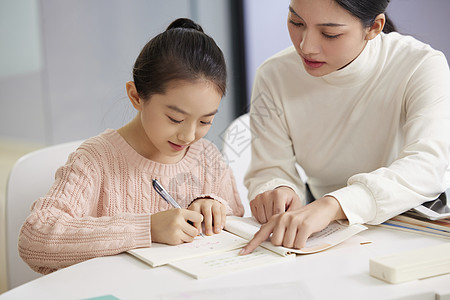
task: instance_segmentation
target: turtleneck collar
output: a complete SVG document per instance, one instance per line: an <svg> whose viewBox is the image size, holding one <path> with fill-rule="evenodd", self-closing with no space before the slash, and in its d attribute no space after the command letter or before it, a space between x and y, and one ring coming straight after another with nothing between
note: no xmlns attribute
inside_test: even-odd
<svg viewBox="0 0 450 300"><path fill-rule="evenodd" d="M379 47L381 43L381 33L373 39L368 41L365 47L358 57L348 65L342 69L323 76L320 78L329 84L342 87L353 87L364 83L370 75L375 70L374 66L376 65L377 61L377 57L379 53Z"/></svg>

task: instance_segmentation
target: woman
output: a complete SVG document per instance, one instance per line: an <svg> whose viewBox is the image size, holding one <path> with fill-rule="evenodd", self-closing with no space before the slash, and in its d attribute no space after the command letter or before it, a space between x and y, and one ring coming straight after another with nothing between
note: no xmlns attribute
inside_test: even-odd
<svg viewBox="0 0 450 300"><path fill-rule="evenodd" d="M242 252L249 253L272 233L272 244L301 249L310 235L326 227L332 220L346 220L350 224L359 223L378 224L424 202L437 198L448 186L448 176L450 137L450 76L447 62L443 54L412 38L395 33L392 23L387 20L385 13L389 0L292 0L289 7L288 28L293 46L268 59L259 69L256 76L250 113L252 130L255 136L252 148L252 161L245 179L253 215L262 223L266 223ZM303 168L308 178L306 187L295 168L296 162ZM306 195L309 191L316 200L307 205Z"/></svg>

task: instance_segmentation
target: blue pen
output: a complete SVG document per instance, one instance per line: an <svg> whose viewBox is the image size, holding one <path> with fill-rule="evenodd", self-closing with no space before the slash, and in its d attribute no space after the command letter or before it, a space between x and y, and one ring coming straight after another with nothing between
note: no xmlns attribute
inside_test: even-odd
<svg viewBox="0 0 450 300"><path fill-rule="evenodd" d="M164 188L156 179L153 179L152 182L153 187L156 191L164 200L175 208L181 208L181 207L174 199ZM205 237L205 235L204 234L200 232L201 237Z"/></svg>

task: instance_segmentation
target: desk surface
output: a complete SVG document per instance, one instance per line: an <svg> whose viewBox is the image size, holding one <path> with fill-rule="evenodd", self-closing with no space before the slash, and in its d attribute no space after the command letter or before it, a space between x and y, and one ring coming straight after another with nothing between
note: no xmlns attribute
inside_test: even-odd
<svg viewBox="0 0 450 300"><path fill-rule="evenodd" d="M448 240L411 233L377 227L372 227L341 244L322 252L314 254L297 256L295 260L273 265L264 266L206 279L196 280L168 266L153 268L126 253L114 256L97 258L63 269L20 286L1 295L0 300L11 299L83 299L111 295L122 300L131 299L272 299L276 297L297 299L340 299L436 299L436 295L450 299L450 274L393 285L369 276L369 258L448 242Z"/></svg>

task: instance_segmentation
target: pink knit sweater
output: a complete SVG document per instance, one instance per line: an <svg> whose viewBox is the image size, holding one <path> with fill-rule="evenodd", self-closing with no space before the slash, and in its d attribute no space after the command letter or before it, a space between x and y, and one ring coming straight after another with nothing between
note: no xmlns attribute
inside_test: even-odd
<svg viewBox="0 0 450 300"><path fill-rule="evenodd" d="M227 208L227 214L242 216L244 211L236 187L234 177L231 170L225 163L215 145L203 139L190 146L185 156L180 162L173 164L156 163L141 156L114 130L108 129L103 133L84 142L75 152L70 155L66 164L57 170L54 183L47 195L37 200L33 205L31 213L22 227L19 238L19 253L23 260L34 270L44 274L94 257L117 254L137 247L147 247L151 246L150 215L157 212L171 208L152 188L152 179L156 177L184 209L196 198L210 197L224 204Z"/></svg>

